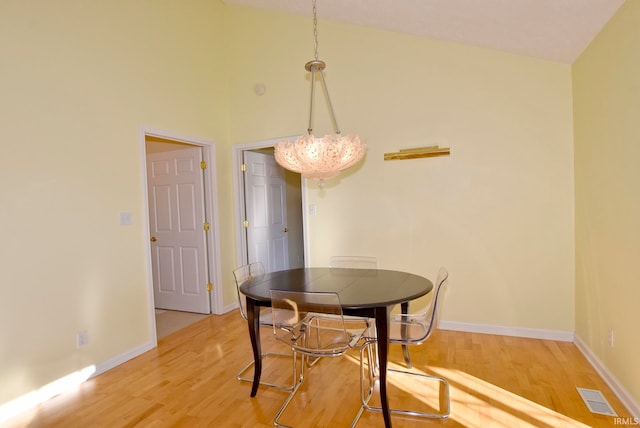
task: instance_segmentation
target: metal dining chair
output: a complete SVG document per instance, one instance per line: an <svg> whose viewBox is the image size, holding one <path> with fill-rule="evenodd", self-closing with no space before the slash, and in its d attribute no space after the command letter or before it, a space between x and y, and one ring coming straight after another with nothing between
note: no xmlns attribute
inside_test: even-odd
<svg viewBox="0 0 640 428"><path fill-rule="evenodd" d="M303 361L298 380L295 386L275 416L273 422L276 427L287 427L278 421L293 399L304 379L305 373L305 360L310 358L314 360L327 357L340 357L350 350L361 347L366 341L364 334L368 327L364 319L343 317L342 308L338 294L333 292L307 292L271 290L271 297L273 328L274 335L277 340L290 346L294 355L300 354Z"/></svg>
<svg viewBox="0 0 640 428"><path fill-rule="evenodd" d="M398 314L390 321L389 343L408 345L420 345L427 341L438 325L442 299L441 294L448 281L448 271L444 268L440 268L437 276L436 285L431 303L423 313L415 314ZM439 413L432 413L414 410L395 409L391 408L390 413L417 417L443 419L447 418L450 413L449 383L446 379L440 376L418 373L406 370L388 369L388 373L410 376L437 381L444 390L444 396L438 398L444 401ZM365 385L364 366L361 362L361 393L362 405L356 417L353 421L351 428L355 427L360 417L365 410L380 412L382 408L368 405L374 390L375 380L369 378L369 384ZM372 346L374 342L368 342L361 350L361 361L364 357L365 348ZM377 371L370 371L369 376Z"/></svg>
<svg viewBox="0 0 640 428"><path fill-rule="evenodd" d="M233 271L241 315L245 321L247 320L246 303L246 299L240 290L240 286L250 279L263 275L265 271L261 262L255 262L250 264L238 267ZM297 367L295 355L291 353L263 352L261 358L291 358L293 361L293 376L291 384L281 384L264 381L260 381L260 385L271 387L281 390L290 391L295 387L297 375ZM240 381L253 383L253 378L245 377L242 375L255 365L255 361L251 360L237 373L236 378ZM260 313L260 326L272 329L271 312L267 310ZM263 308L255 308L260 310Z"/></svg>

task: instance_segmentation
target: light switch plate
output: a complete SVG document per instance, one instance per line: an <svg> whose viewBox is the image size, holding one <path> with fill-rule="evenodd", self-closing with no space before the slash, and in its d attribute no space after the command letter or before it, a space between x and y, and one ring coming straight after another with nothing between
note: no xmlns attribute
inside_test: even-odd
<svg viewBox="0 0 640 428"><path fill-rule="evenodd" d="M119 218L119 222L121 226L125 226L133 224L132 223L132 216L131 212L120 212Z"/></svg>

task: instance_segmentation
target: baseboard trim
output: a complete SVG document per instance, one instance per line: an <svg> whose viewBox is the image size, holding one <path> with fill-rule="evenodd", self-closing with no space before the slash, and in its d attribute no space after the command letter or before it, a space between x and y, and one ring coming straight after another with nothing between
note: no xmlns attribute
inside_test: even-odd
<svg viewBox="0 0 640 428"><path fill-rule="evenodd" d="M626 408L636 420L640 420L640 405L635 401L624 387L620 383L616 378L578 335L575 333L574 343L593 367L603 379Z"/></svg>
<svg viewBox="0 0 640 428"><path fill-rule="evenodd" d="M223 307L223 314L239 308L239 303L236 301L231 304Z"/></svg>
<svg viewBox="0 0 640 428"><path fill-rule="evenodd" d="M498 335L551 340L570 342L574 342L574 332L570 331L555 330L537 329L484 324L468 323L448 321L440 321L438 328L445 330L459 331L466 332Z"/></svg>
<svg viewBox="0 0 640 428"><path fill-rule="evenodd" d="M136 347L130 350L105 361L101 362L96 365L96 371L90 377L94 377L99 375L134 358L156 347L156 344L151 342L147 342Z"/></svg>

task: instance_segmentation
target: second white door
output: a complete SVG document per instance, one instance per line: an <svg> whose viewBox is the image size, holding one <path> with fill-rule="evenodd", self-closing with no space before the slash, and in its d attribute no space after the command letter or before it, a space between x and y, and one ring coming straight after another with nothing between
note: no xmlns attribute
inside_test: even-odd
<svg viewBox="0 0 640 428"><path fill-rule="evenodd" d="M284 169L278 165L272 154L256 152L244 151L244 161L246 168L244 175L246 222L247 244L248 258L249 262L262 262L266 271L270 272L289 269L286 198L286 183Z"/></svg>

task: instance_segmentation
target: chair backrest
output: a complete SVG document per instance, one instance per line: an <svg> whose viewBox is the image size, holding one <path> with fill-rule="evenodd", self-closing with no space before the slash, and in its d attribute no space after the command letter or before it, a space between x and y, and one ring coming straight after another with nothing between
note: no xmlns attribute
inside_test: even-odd
<svg viewBox="0 0 640 428"><path fill-rule="evenodd" d="M433 298L431 303L425 314L425 317L428 323L428 327L425 339L429 337L433 331L433 330L437 328L439 321L439 316L441 309L441 293L448 282L448 271L443 267L441 267L438 272L436 282L436 288L434 292Z"/></svg>
<svg viewBox="0 0 640 428"><path fill-rule="evenodd" d="M377 258L370 256L332 256L330 259L329 267L334 268L346 268L369 269L377 269Z"/></svg>
<svg viewBox="0 0 640 428"><path fill-rule="evenodd" d="M271 290L272 322L276 339L292 347L295 351L314 356L337 356L341 355L350 348L351 336L347 331L338 294L333 292L306 292L275 290Z"/></svg>
<svg viewBox="0 0 640 428"><path fill-rule="evenodd" d="M261 262L255 262L250 264L241 266L233 270L239 304L242 317L246 320L247 319L246 308L246 299L240 290L240 286L249 279L265 274L264 268Z"/></svg>

